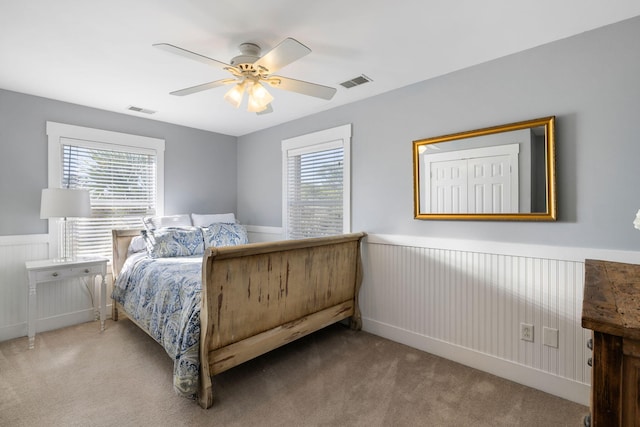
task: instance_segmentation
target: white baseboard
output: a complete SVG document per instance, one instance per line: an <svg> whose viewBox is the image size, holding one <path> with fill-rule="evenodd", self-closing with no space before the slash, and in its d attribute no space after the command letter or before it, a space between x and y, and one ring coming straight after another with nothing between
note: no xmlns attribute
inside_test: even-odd
<svg viewBox="0 0 640 427"><path fill-rule="evenodd" d="M89 308L73 312L61 314L49 317L41 318L36 320L36 333L48 331L95 320L96 316L94 308Z"/></svg>
<svg viewBox="0 0 640 427"><path fill-rule="evenodd" d="M27 333L27 322L22 323L0 327L0 342L21 337L25 337L26 339Z"/></svg>
<svg viewBox="0 0 640 427"><path fill-rule="evenodd" d="M66 313L36 320L36 334L39 333L66 327L82 323L90 322L96 320L96 311L92 308L86 309L70 313ZM6 326L0 328L0 342L13 339L27 336L27 322ZM106 310L106 319L111 319L111 312L112 305L107 303Z"/></svg>
<svg viewBox="0 0 640 427"><path fill-rule="evenodd" d="M534 369L492 356L402 329L367 318L363 318L363 330L382 337L453 361L497 376L589 407L590 386L585 384L559 377L540 370Z"/></svg>

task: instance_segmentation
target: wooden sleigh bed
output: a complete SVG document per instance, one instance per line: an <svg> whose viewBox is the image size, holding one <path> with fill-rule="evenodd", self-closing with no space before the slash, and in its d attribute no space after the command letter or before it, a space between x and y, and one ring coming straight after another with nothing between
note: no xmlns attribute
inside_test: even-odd
<svg viewBox="0 0 640 427"><path fill-rule="evenodd" d="M202 259L202 276L200 320L198 403L205 409L213 405L212 376L225 371L253 358L336 322L349 318L351 329L361 329L361 317L358 305L358 294L362 279L360 244L365 232L337 236L207 248ZM114 283L126 260L131 239L140 234L140 230L113 230L113 264ZM122 305L114 301L113 319L117 320L121 313L131 318Z"/></svg>

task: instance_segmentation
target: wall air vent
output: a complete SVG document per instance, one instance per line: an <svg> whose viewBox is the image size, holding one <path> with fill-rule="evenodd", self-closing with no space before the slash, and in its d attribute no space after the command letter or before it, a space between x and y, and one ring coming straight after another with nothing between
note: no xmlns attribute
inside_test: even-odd
<svg viewBox="0 0 640 427"><path fill-rule="evenodd" d="M133 106L129 106L127 109L131 111L143 113L148 114L152 114L156 113L156 111L139 107Z"/></svg>
<svg viewBox="0 0 640 427"><path fill-rule="evenodd" d="M369 82L373 80L371 79L363 74L354 78L341 83L339 84L342 86L348 89L357 86L358 86Z"/></svg>

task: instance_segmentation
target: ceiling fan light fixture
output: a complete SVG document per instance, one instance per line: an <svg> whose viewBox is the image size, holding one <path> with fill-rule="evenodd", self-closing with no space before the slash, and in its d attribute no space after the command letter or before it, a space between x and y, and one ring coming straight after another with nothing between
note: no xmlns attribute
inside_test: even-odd
<svg viewBox="0 0 640 427"><path fill-rule="evenodd" d="M330 100L336 92L335 88L299 80L273 75L278 70L310 53L310 49L298 41L292 38L287 38L261 57L260 46L254 43L244 43L239 46L241 54L233 58L230 64L166 43L157 43L153 46L168 52L182 56L226 71L232 74L233 78L221 79L171 92L170 95L183 96L226 85L234 85L224 96L224 99L238 109L243 102L244 92L248 92L248 111L264 114L272 112L271 103L274 99L262 83L287 91L293 92L326 100Z"/></svg>
<svg viewBox="0 0 640 427"><path fill-rule="evenodd" d="M241 82L233 87L225 94L224 99L236 108L238 108L242 101L245 89L245 82Z"/></svg>
<svg viewBox="0 0 640 427"><path fill-rule="evenodd" d="M268 106L270 104L263 104L259 102L254 98L250 96L249 96L248 100L247 109L248 112L261 112L265 110Z"/></svg>
<svg viewBox="0 0 640 427"><path fill-rule="evenodd" d="M247 110L250 112L260 112L265 110L269 104L273 101L273 97L264 87L260 82L254 82L252 86L248 89L249 95L248 106Z"/></svg>
<svg viewBox="0 0 640 427"><path fill-rule="evenodd" d="M265 88L260 82L255 82L249 90L251 97L255 99L260 104L266 105L273 101L273 97Z"/></svg>

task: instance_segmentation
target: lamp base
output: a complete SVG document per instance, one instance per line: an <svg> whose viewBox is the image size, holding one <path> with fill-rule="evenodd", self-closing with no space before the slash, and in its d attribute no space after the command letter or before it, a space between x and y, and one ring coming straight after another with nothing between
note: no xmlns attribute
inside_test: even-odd
<svg viewBox="0 0 640 427"><path fill-rule="evenodd" d="M58 248L57 255L54 259L54 262L69 262L75 260L74 233L73 231L74 227L74 221L63 218L58 221Z"/></svg>

